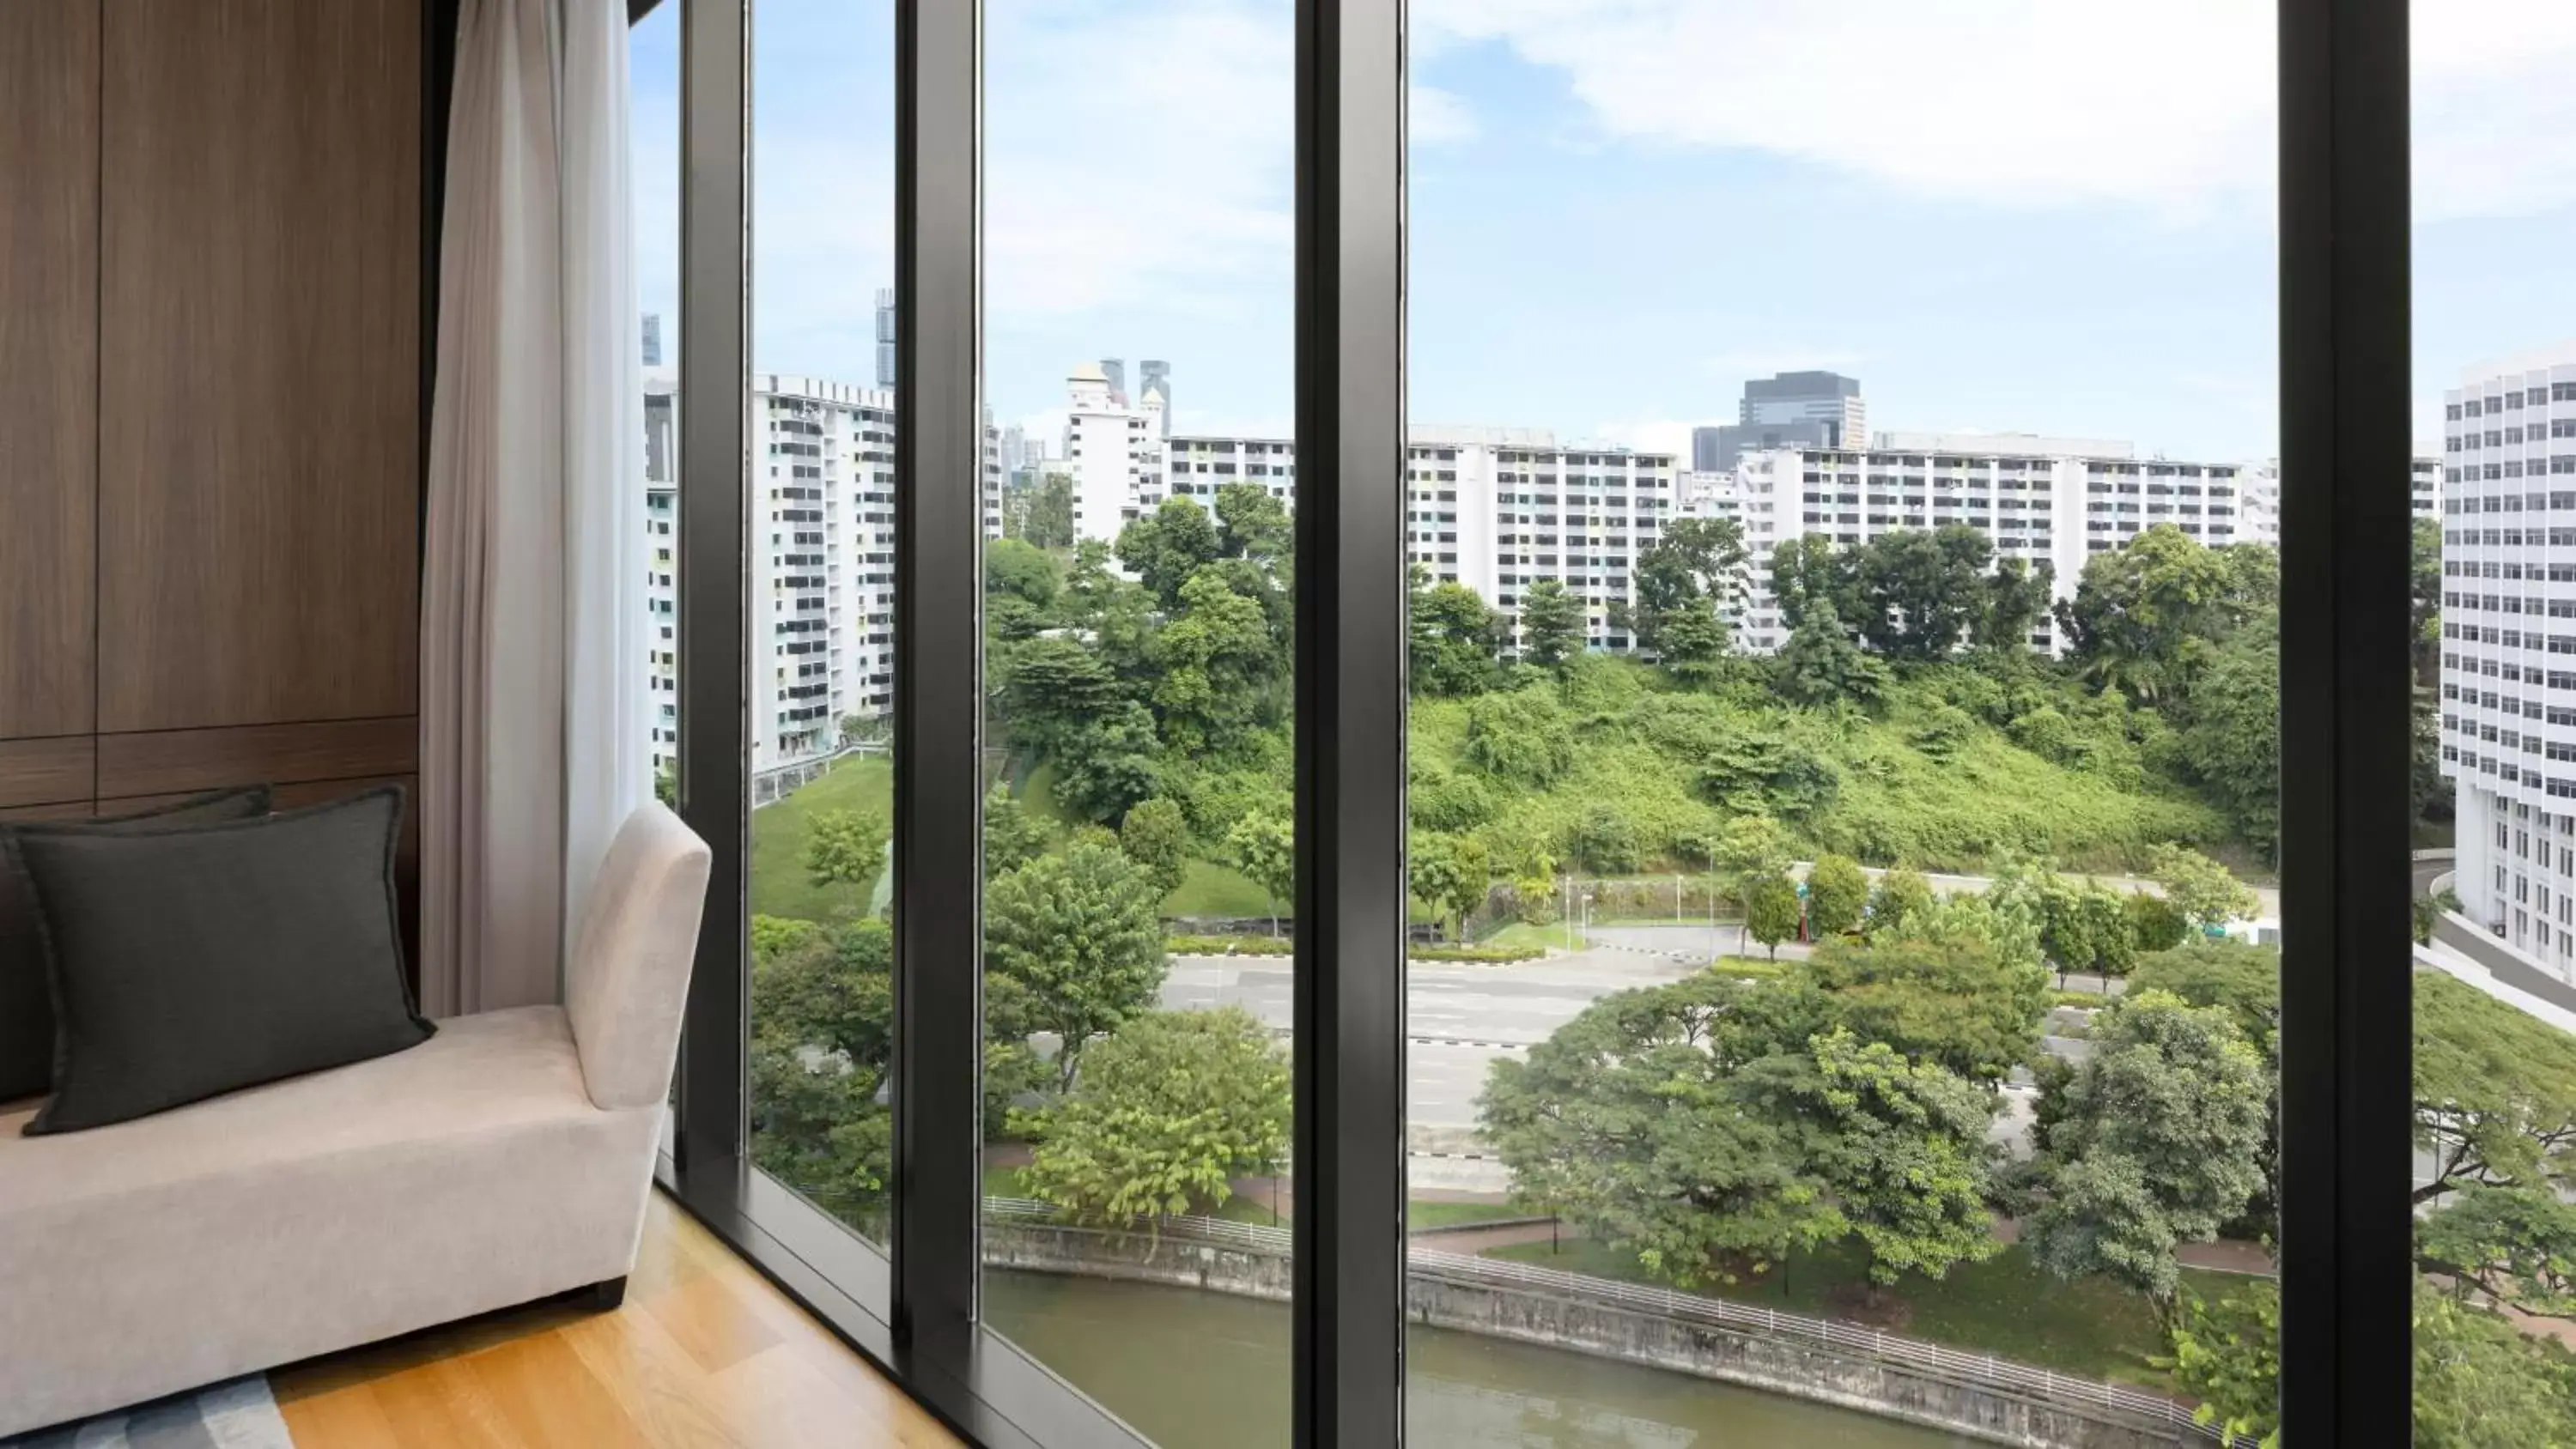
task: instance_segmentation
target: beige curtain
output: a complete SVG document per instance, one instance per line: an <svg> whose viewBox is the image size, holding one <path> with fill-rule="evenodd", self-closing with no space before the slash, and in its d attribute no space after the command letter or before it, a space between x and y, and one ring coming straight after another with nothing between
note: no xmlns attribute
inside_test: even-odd
<svg viewBox="0 0 2576 1449"><path fill-rule="evenodd" d="M424 1010L439 1016L560 1000L566 937L615 826L650 793L642 635L641 402L628 185L626 28L624 0L466 0L461 8L441 255L438 357L431 431L422 607L421 978Z"/></svg>

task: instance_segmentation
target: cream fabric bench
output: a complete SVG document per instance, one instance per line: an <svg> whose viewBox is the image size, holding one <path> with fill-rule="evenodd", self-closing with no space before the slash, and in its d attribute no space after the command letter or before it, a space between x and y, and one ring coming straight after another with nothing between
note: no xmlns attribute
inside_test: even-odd
<svg viewBox="0 0 2576 1449"><path fill-rule="evenodd" d="M245 1373L596 1284L613 1303L638 1247L709 870L709 849L664 807L648 804L623 824L604 863L566 975L567 1003L443 1020L431 1041L392 1056L247 1090L125 1124L59 1136L19 1136L41 1099L0 1106L0 1436L71 1420Z"/></svg>

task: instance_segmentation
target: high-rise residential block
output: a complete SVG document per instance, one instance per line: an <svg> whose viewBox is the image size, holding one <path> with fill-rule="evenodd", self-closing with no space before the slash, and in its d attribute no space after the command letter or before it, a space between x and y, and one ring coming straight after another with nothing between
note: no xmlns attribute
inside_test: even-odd
<svg viewBox="0 0 2576 1449"><path fill-rule="evenodd" d="M2446 394L2440 504L2443 534L2440 663L2440 770L2456 786L2456 889L2465 911L2515 948L2564 979L2576 980L2576 346L2471 366Z"/></svg>

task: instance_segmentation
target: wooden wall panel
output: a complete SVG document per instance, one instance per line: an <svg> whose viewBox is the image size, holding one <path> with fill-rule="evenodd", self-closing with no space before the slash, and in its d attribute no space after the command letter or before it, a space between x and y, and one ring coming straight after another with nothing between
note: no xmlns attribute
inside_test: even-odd
<svg viewBox="0 0 2576 1449"><path fill-rule="evenodd" d="M422 15L419 0L105 0L102 251L99 569L99 730L133 731L416 714L421 318Z"/></svg>
<svg viewBox="0 0 2576 1449"><path fill-rule="evenodd" d="M0 223L0 588L0 738L77 734L93 728L94 549L98 378L99 0L13 0L0 4Z"/></svg>
<svg viewBox="0 0 2576 1449"><path fill-rule="evenodd" d="M85 735L0 741L0 806L39 805L92 799L95 774L95 742L90 736Z"/></svg>
<svg viewBox="0 0 2576 1449"><path fill-rule="evenodd" d="M402 716L380 719L103 735L98 740L98 793L101 800L183 793L246 783L287 784L409 774L418 767L417 718Z"/></svg>

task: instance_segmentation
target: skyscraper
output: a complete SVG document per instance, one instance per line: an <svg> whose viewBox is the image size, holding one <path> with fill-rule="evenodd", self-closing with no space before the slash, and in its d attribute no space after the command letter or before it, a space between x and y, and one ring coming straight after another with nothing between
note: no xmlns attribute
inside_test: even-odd
<svg viewBox="0 0 2576 1449"><path fill-rule="evenodd" d="M1824 371L1781 372L1770 379L1747 381L1740 403L1738 424L1717 428L1716 456L1707 460L1709 470L1731 469L1746 451L1783 448L1864 448L1869 444L1859 380ZM1694 467L1701 464L1694 435Z"/></svg>
<svg viewBox="0 0 2576 1449"><path fill-rule="evenodd" d="M646 367L659 367L662 363L663 357L662 350L661 319L658 314L644 314L641 320L641 364Z"/></svg>
<svg viewBox="0 0 2576 1449"><path fill-rule="evenodd" d="M876 386L883 390L892 390L897 384L897 335L896 294L891 288L879 288L876 294Z"/></svg>
<svg viewBox="0 0 2576 1449"><path fill-rule="evenodd" d="M1144 360L1140 362L1139 403L1150 397L1158 397L1166 429L1171 425L1171 404L1170 363L1163 360Z"/></svg>
<svg viewBox="0 0 2576 1449"><path fill-rule="evenodd" d="M1124 407L1129 405L1129 397L1125 385L1126 377L1124 359L1103 358L1099 364L1101 373L1108 386L1109 400L1117 406Z"/></svg>
<svg viewBox="0 0 2576 1449"><path fill-rule="evenodd" d="M1720 460L1724 430L1716 425L1695 427L1691 433L1692 471L1706 473L1712 473L1724 470Z"/></svg>

